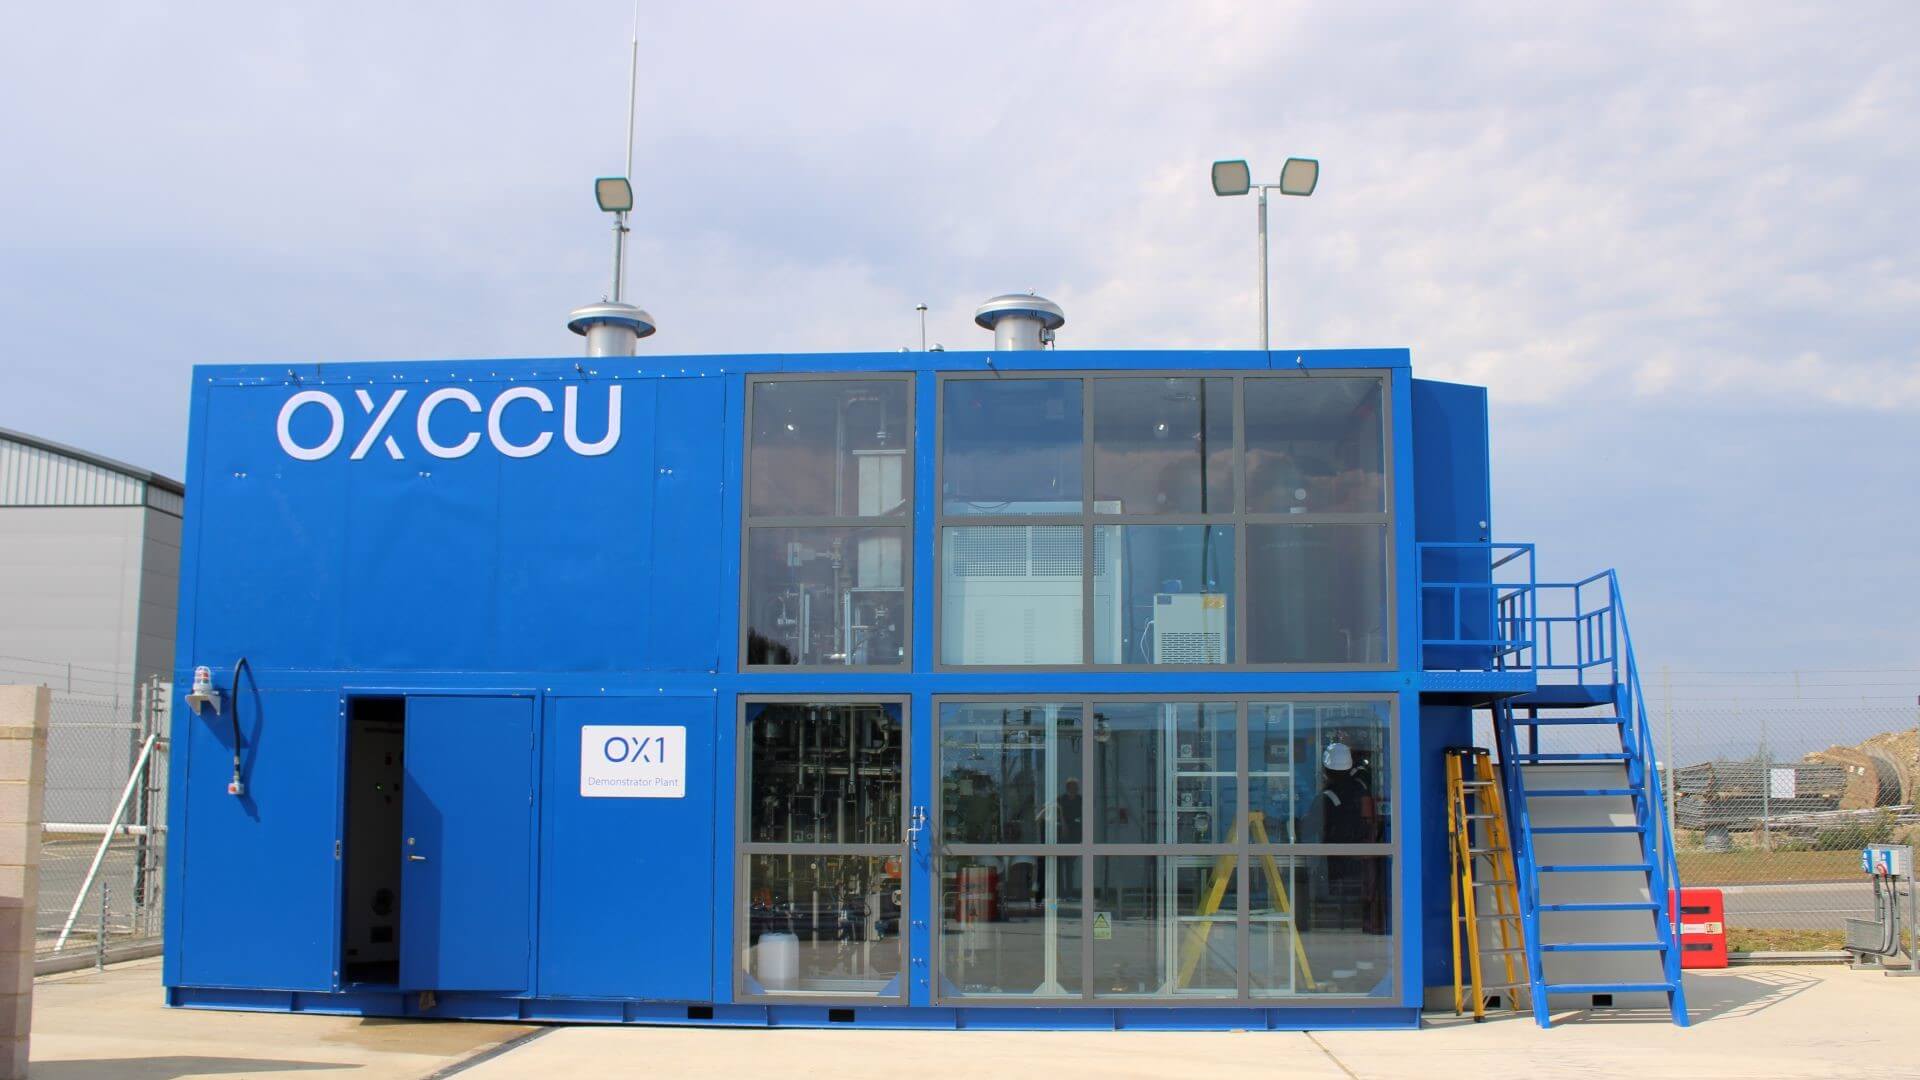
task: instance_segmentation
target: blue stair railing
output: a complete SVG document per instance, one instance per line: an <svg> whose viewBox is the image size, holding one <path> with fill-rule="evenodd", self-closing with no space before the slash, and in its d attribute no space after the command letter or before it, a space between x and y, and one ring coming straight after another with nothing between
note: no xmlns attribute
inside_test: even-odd
<svg viewBox="0 0 1920 1080"><path fill-rule="evenodd" d="M1649 717L1616 572L1609 570L1572 582L1539 582L1530 544L1453 542L1420 545L1423 648L1428 669L1532 675L1530 688L1497 687L1490 704L1512 822L1534 1012L1541 1027L1551 1026L1549 996L1665 992L1675 1024L1689 1023L1670 899L1679 880ZM1646 981L1549 982L1543 961L1547 953L1644 953L1658 955L1661 977ZM1650 940L1546 940L1542 913L1648 912L1653 927ZM1593 897L1542 902L1543 876L1641 873L1648 889L1646 900ZM1535 837L1637 835L1638 861L1540 861ZM1629 799L1633 823L1583 822L1535 826L1532 799ZM1619 750L1542 751L1541 730L1610 727L1618 734ZM1560 766L1620 765L1625 786L1528 786L1528 775L1545 780Z"/></svg>

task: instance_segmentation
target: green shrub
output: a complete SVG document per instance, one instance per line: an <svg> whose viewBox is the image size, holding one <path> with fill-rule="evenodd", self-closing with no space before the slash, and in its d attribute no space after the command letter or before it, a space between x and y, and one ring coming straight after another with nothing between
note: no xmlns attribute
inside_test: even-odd
<svg viewBox="0 0 1920 1080"><path fill-rule="evenodd" d="M1889 843L1897 830L1892 814L1880 814L1870 819L1820 830L1815 834L1813 845L1815 850L1830 851L1860 849L1872 844Z"/></svg>

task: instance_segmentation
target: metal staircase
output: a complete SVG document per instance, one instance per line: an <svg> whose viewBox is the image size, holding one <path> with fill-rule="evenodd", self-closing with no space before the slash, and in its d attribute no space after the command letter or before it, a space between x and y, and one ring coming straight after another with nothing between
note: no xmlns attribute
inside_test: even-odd
<svg viewBox="0 0 1920 1080"><path fill-rule="evenodd" d="M1678 942L1669 905L1678 877L1650 725L1617 577L1612 569L1572 583L1538 582L1531 544L1422 544L1422 617L1429 667L1445 670L1449 692L1491 712L1514 841L1532 1006L1539 1025L1551 1026L1551 996L1591 996L1599 1004L1617 994L1665 994L1674 1024L1688 1024ZM1572 954L1590 954L1579 966L1600 971L1566 977ZM1475 670L1485 673L1486 696L1472 697ZM1438 558L1438 574L1429 565L1429 548Z"/></svg>

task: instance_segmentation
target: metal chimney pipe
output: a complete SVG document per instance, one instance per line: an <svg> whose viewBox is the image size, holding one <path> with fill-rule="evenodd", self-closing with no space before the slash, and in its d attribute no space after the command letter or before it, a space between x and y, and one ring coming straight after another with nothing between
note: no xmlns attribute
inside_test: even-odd
<svg viewBox="0 0 1920 1080"><path fill-rule="evenodd" d="M638 339L649 336L656 332L656 325L651 315L634 305L613 301L587 305L576 309L569 316L568 329L586 338L587 357L630 356L635 354Z"/></svg>
<svg viewBox="0 0 1920 1080"><path fill-rule="evenodd" d="M976 310L975 321L979 326L993 331L996 351L1043 349L1052 342L1054 333L1066 321L1062 308L1050 300L1029 293L1025 294L1004 294L988 300Z"/></svg>

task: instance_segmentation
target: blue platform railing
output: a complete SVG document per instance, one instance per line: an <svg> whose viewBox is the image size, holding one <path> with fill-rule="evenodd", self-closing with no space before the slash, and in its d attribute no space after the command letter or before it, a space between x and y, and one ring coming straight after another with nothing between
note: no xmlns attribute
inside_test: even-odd
<svg viewBox="0 0 1920 1080"><path fill-rule="evenodd" d="M1519 757L1511 716L1514 707L1577 707L1582 704L1611 705L1618 720L1630 787L1640 790L1650 897L1663 906L1680 884L1653 733L1616 571L1610 569L1570 583L1539 581L1533 544L1492 542L1431 542L1419 544L1418 559L1424 666L1429 670L1532 673L1536 689L1496 705L1496 716L1510 720L1498 726L1503 760ZM1656 911L1656 929L1667 946L1662 958L1677 1023L1687 1023L1677 933L1671 909ZM1539 904L1536 880L1522 881L1531 939L1531 970L1539 972L1537 925L1532 921ZM1540 687L1574 686L1593 691L1593 699L1542 696ZM1517 813L1526 815L1526 799L1516 786L1509 795ZM1531 864L1531 844L1524 844L1520 860ZM1530 864L1521 877L1534 879Z"/></svg>
<svg viewBox="0 0 1920 1080"><path fill-rule="evenodd" d="M1542 682L1606 688L1621 682L1623 624L1617 586L1612 570L1574 581L1545 583L1538 578L1535 545L1528 543L1484 542L1428 542L1418 545L1423 651L1427 670L1472 671L1527 671L1543 676Z"/></svg>

